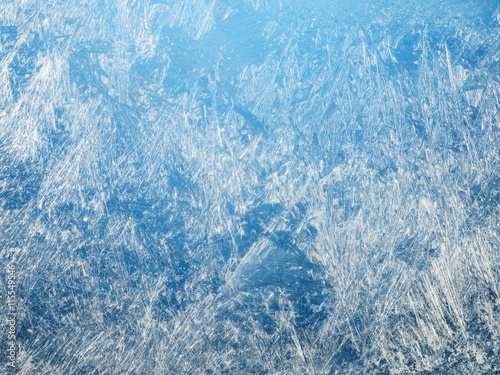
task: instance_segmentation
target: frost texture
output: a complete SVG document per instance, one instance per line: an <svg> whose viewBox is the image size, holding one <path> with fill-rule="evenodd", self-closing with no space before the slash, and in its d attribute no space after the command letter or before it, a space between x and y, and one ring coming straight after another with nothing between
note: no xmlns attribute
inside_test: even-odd
<svg viewBox="0 0 500 375"><path fill-rule="evenodd" d="M200 0L64 0L3 0L0 5L0 252L1 264L14 259L19 269L19 374L497 374L500 370L499 153L500 137L500 17L498 1L413 1L357 2L346 1ZM5 310L6 279L2 276L2 315Z"/></svg>

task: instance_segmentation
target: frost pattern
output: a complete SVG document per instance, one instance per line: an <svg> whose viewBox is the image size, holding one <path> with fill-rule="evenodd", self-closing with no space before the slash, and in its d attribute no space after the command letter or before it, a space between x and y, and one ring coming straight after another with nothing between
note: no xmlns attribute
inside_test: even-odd
<svg viewBox="0 0 500 375"><path fill-rule="evenodd" d="M19 374L494 374L500 372L499 152L500 100L500 13L497 1L390 1L377 3L317 0L312 2L260 0L64 0L3 0L0 7L0 257L5 264L14 252L19 271Z"/></svg>

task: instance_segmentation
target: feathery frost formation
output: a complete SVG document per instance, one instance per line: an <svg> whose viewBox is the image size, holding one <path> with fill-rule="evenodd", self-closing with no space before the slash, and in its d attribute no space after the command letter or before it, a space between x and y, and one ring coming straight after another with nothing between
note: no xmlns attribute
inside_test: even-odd
<svg viewBox="0 0 500 375"><path fill-rule="evenodd" d="M500 195L500 9L496 0L396 0L380 2L336 0L288 1L264 0L46 0L2 0L0 8L0 265L14 260L18 271L18 374L150 374L494 374L500 372ZM1 318L7 313L5 268L1 270ZM0 347L5 347L7 330L2 324Z"/></svg>

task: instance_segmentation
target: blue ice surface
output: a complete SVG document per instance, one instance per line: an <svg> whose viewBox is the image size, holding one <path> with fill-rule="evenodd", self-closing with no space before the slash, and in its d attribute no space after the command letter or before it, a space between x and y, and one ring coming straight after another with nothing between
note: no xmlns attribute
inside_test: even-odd
<svg viewBox="0 0 500 375"><path fill-rule="evenodd" d="M316 0L173 0L109 1L3 0L0 4L0 206L1 322L5 322L7 281L4 264L15 262L18 274L17 367L18 374L77 375L120 374L500 374L500 172L500 6L497 0L400 0L378 1ZM1 323L1 349L7 346L7 324ZM2 349L0 364L7 371L6 350Z"/></svg>

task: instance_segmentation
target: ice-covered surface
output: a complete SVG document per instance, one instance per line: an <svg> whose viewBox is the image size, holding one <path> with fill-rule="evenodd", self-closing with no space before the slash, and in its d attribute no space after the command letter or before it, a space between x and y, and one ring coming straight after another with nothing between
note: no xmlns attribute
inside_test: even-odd
<svg viewBox="0 0 500 375"><path fill-rule="evenodd" d="M0 311L5 315L7 283L4 264L11 260L18 266L18 374L78 375L121 374L495 374L500 371L500 235L499 228L500 178L500 14L497 0L406 0L376 1L294 0L2 0L0 4L0 245L2 270ZM6 327L2 320L1 349L6 346ZM3 348L1 366L7 364Z"/></svg>

